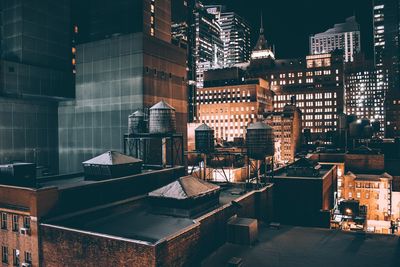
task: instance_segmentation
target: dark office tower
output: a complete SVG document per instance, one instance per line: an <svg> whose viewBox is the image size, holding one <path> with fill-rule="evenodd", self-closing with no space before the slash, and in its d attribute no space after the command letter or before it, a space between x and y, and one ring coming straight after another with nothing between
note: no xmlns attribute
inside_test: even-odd
<svg viewBox="0 0 400 267"><path fill-rule="evenodd" d="M123 151L123 134L127 132L128 115L137 110L147 112L149 108L163 99L176 109L177 131L185 134L187 122L187 94L186 51L170 43L171 38L166 36L165 23L164 18L170 18L170 8L166 8L166 2L169 6L170 1L153 0L142 0L143 21L136 21L137 9L130 9L133 13L127 17L132 18L131 23L138 23L139 27L132 26L133 31L123 32L118 27L108 31L101 39L83 43L77 46L76 85L76 100L60 104L59 115L60 172L63 173L81 170L81 162L109 150ZM126 12L126 6L119 4L126 1L115 0L113 8L122 8L121 13ZM100 17L106 23L113 23L113 17ZM91 31L84 32L86 36L94 36ZM97 16L93 17L89 19L98 20ZM171 26L169 21L169 30Z"/></svg>
<svg viewBox="0 0 400 267"><path fill-rule="evenodd" d="M2 94L17 95L55 97L71 97L72 88L70 87L71 61L71 38L70 15L70 4L69 0L54 1L48 0L31 1L27 0L17 0L13 1L1 1L1 12L1 90Z"/></svg>
<svg viewBox="0 0 400 267"><path fill-rule="evenodd" d="M56 171L58 167L58 146L57 101L63 98L73 97L72 78L71 51L70 0L55 1L49 0L14 0L12 1L1 1L1 43L0 78L0 163L8 163L12 161L31 161Z"/></svg>
<svg viewBox="0 0 400 267"><path fill-rule="evenodd" d="M400 38L399 34L400 28L400 0L374 0L374 27L375 49L375 62L377 67L383 74L388 76L388 90L386 100L386 136L391 137L400 136L400 53L400 46L399 42Z"/></svg>
<svg viewBox="0 0 400 267"><path fill-rule="evenodd" d="M171 0L171 9L173 11L171 15L171 34L173 44L186 50L188 55L187 60L187 67L188 89L188 121L193 122L196 115L196 88L195 84L196 76L196 63L193 58L190 54L195 44L194 35L194 27L189 26L194 24L194 8L196 0Z"/></svg>
<svg viewBox="0 0 400 267"><path fill-rule="evenodd" d="M193 58L192 60L196 65L196 86L199 88L203 88L204 72L210 69L219 68L223 67L223 43L221 39L221 28L218 19L219 19L218 14L208 12L207 7L196 1L196 5L194 9L194 18L192 26L191 24L193 35L190 37L193 38L193 48L190 54Z"/></svg>
<svg viewBox="0 0 400 267"><path fill-rule="evenodd" d="M167 42L171 42L171 4L170 0L116 0L112 1L106 0L73 0L73 23L77 25L79 30L79 34L78 43L82 43L105 39L114 36L130 33L139 32L143 32Z"/></svg>

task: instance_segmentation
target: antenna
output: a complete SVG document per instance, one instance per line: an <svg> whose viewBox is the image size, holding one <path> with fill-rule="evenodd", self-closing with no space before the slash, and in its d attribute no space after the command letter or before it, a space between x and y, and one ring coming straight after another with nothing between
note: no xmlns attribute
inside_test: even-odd
<svg viewBox="0 0 400 267"><path fill-rule="evenodd" d="M263 20L263 13L261 10L260 23L260 34L263 34L264 33Z"/></svg>

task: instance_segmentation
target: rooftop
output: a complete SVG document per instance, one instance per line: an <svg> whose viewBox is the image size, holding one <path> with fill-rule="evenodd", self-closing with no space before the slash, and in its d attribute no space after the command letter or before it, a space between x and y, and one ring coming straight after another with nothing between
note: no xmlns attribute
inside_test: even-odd
<svg viewBox="0 0 400 267"><path fill-rule="evenodd" d="M262 225L259 229L259 242L252 246L244 246L227 243L221 247L214 253L202 262L202 266L226 266L231 257L243 258L243 266L262 266L285 267L289 266L302 267L335 267L339 266L344 267L351 267L355 266L372 267L378 266L395 267L400 266L400 238L395 236L359 233L345 232L333 230L286 226L282 226L280 230L270 229Z"/></svg>
<svg viewBox="0 0 400 267"><path fill-rule="evenodd" d="M137 197L79 212L67 215L49 220L46 224L55 227L63 227L79 231L85 231L92 234L113 236L116 238L123 238L153 243L177 233L194 224L196 222L192 219L154 213L145 195ZM229 186L221 188L220 206L230 203L233 200L240 197L245 194L242 187L238 186Z"/></svg>

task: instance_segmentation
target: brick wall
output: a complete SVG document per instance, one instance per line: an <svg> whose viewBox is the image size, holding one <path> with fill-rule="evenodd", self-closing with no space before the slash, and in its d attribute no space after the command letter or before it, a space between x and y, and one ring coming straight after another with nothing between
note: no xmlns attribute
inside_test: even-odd
<svg viewBox="0 0 400 267"><path fill-rule="evenodd" d="M42 266L103 266L107 267L112 266L141 266L145 267L156 266L155 257L155 250L154 246L121 239L113 239L103 236L92 235L84 233L56 228L50 226L42 225L41 229L42 233L41 248L42 260L41 258Z"/></svg>

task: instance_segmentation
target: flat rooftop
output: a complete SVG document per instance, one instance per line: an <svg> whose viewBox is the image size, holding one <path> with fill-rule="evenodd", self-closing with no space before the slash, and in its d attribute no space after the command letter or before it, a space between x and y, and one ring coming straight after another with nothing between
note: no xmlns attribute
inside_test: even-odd
<svg viewBox="0 0 400 267"><path fill-rule="evenodd" d="M150 207L146 205L146 201L143 196L125 203L110 205L107 207L101 207L97 210L79 213L59 219L51 220L45 224L64 227L81 231L85 231L97 234L114 236L117 238L123 238L154 243L179 231L193 224L194 220L187 218L182 218L151 213Z"/></svg>
<svg viewBox="0 0 400 267"><path fill-rule="evenodd" d="M321 179L331 170L334 165L328 164L323 164L319 170L319 175L317 176L308 176L304 177L300 176L296 176L288 175L288 173L285 167L278 170L274 173L274 178L280 178L284 177L284 178L303 179Z"/></svg>
<svg viewBox="0 0 400 267"><path fill-rule="evenodd" d="M54 186L60 189L64 189L82 186L83 185L98 183L104 181L113 180L122 178L126 178L126 177L122 177L106 179L97 181L95 180L85 180L84 173L75 173L77 174L63 175L59 175L50 177L46 177L38 178L37 181L38 187L42 188L45 187L50 187ZM141 173L128 176L127 177L131 177L138 176L151 172L156 172L159 170L149 169L143 169Z"/></svg>
<svg viewBox="0 0 400 267"><path fill-rule="evenodd" d="M252 246L244 246L227 243L221 247L202 262L202 266L227 266L228 261L233 257L243 258L243 266L297 267L356 267L354 266L371 267L381 266L390 267L396 267L400 266L400 238L396 236L372 234L347 232L343 232L339 230L334 230L286 226L282 226L279 230L271 229L261 225L259 228L259 242Z"/></svg>
<svg viewBox="0 0 400 267"><path fill-rule="evenodd" d="M145 194L132 199L110 204L90 210L68 215L53 219L45 224L50 225L64 227L81 231L85 231L93 233L114 236L118 238L124 238L152 243L155 243L160 240L169 236L173 235L191 225L195 224L195 218L200 216L214 209L213 207L207 210L193 218L185 218L168 215L157 214L153 212ZM221 186L220 198L220 202L218 207L229 203L233 200L240 197L246 193L242 185Z"/></svg>

